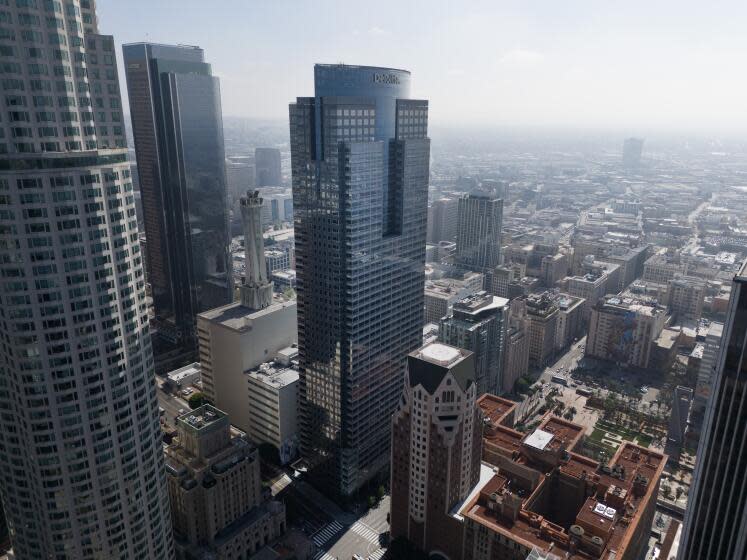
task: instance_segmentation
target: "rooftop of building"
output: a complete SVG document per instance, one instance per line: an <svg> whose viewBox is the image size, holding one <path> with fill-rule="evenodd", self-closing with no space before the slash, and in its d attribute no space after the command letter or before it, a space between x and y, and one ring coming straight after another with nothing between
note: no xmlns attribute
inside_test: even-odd
<svg viewBox="0 0 747 560"><path fill-rule="evenodd" d="M264 309L256 310L243 306L240 301L235 301L229 304L202 312L198 314L198 318L202 319L229 329L241 332L250 329L252 325L252 321L261 318L286 307L295 306L296 302L295 298L288 299L281 295L275 294L273 297L273 303Z"/></svg>
<svg viewBox="0 0 747 560"><path fill-rule="evenodd" d="M635 297L625 293L612 296L606 296L603 300L603 307L611 307L634 312L639 315L646 316L655 316L667 313L666 309L656 303L656 299Z"/></svg>
<svg viewBox="0 0 747 560"><path fill-rule="evenodd" d="M201 373L201 364L197 362L192 363L172 371L167 374L168 379L178 384L181 380L195 376L199 376Z"/></svg>
<svg viewBox="0 0 747 560"><path fill-rule="evenodd" d="M477 399L477 405L481 410L486 421L491 425L507 425L509 420L516 409L517 403L507 399L493 395L489 393L486 393Z"/></svg>
<svg viewBox="0 0 747 560"><path fill-rule="evenodd" d="M268 363L263 363L257 368L248 373L249 377L274 388L279 389L295 383L299 380L299 373L295 368L282 366L280 364Z"/></svg>
<svg viewBox="0 0 747 560"><path fill-rule="evenodd" d="M487 311L498 309L506 307L509 303L509 299L491 295L485 291L481 291L470 295L455 302L453 307L454 311L458 311L464 314L477 315Z"/></svg>
<svg viewBox="0 0 747 560"><path fill-rule="evenodd" d="M474 360L470 351L438 342L432 342L409 354L408 359L408 377L411 388L422 385L425 390L432 394L436 390L447 373L451 373L461 388L465 390L474 379Z"/></svg>
<svg viewBox="0 0 747 560"><path fill-rule="evenodd" d="M547 414L533 433L524 434L497 424L484 432L485 460L499 465L487 482L481 479L457 514L532 549L552 553L567 560L584 560L622 558L636 531L644 509L656 498L657 484L667 460L665 455L625 441L610 462L606 466L571 450L581 439L583 427ZM562 490L562 499L557 493Z"/></svg>
<svg viewBox="0 0 747 560"><path fill-rule="evenodd" d="M194 430L200 431L211 426L223 418L227 416L225 413L209 404L205 404L197 408L178 417L176 423L188 426Z"/></svg>

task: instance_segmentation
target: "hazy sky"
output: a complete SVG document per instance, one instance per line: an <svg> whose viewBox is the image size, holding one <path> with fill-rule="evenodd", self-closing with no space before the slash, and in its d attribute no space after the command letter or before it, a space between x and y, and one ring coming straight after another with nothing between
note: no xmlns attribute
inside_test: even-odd
<svg viewBox="0 0 747 560"><path fill-rule="evenodd" d="M118 44L139 41L193 44L203 47L216 75L221 78L224 115L287 119L287 104L297 96L312 95L314 62L337 62L398 67L413 71L413 96L430 99L431 122L439 124L466 124L594 127L707 129L712 132L747 130L747 1L634 0L523 0L519 1L399 0L97 0L101 32L114 35Z"/></svg>

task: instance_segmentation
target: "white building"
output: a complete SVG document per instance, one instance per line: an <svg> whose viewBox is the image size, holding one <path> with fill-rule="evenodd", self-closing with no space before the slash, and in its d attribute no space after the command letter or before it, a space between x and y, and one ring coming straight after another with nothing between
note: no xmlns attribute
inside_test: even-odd
<svg viewBox="0 0 747 560"><path fill-rule="evenodd" d="M297 433L298 429L297 421L299 374L294 368L283 366L279 363L265 363L247 375L249 420L247 434L254 443L268 443L278 448L281 464L286 464L296 457L298 445Z"/></svg>
<svg viewBox="0 0 747 560"><path fill-rule="evenodd" d="M0 45L3 56L3 116L0 125L0 399L0 489L16 559L63 558L86 560L105 558L172 559L173 551L148 321L143 264L118 80L115 43L111 36L99 34L94 1L67 0L54 2L2 2Z"/></svg>
<svg viewBox="0 0 747 560"><path fill-rule="evenodd" d="M201 367L199 362L195 362L172 371L167 374L167 378L172 387L181 389L199 382L201 378Z"/></svg>
<svg viewBox="0 0 747 560"><path fill-rule="evenodd" d="M277 300L268 307L260 310L251 309L237 302L199 314L197 318L197 324L202 372L203 391L207 399L230 416L233 423L245 432L249 431L249 410L247 396L247 380L244 374L273 358L278 351L297 342L296 299L286 300Z"/></svg>

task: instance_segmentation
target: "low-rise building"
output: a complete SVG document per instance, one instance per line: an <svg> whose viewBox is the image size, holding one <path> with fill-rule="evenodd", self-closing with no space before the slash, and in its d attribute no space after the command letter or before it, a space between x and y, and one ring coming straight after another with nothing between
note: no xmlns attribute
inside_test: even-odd
<svg viewBox="0 0 747 560"><path fill-rule="evenodd" d="M189 364L171 372L167 373L167 380L172 389L182 389L200 382L201 378L201 367L199 362L194 362L196 363Z"/></svg>

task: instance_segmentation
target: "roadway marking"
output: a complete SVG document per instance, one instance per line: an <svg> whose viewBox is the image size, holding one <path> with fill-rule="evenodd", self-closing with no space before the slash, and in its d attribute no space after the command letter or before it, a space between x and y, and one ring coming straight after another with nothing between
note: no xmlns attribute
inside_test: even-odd
<svg viewBox="0 0 747 560"><path fill-rule="evenodd" d="M344 528L338 521L333 521L313 535L312 540L319 548L325 544L340 532Z"/></svg>
<svg viewBox="0 0 747 560"><path fill-rule="evenodd" d="M375 543L379 543L379 533L369 526L362 522L358 521L352 525L351 528L355 533L364 538L370 542Z"/></svg>
<svg viewBox="0 0 747 560"><path fill-rule="evenodd" d="M369 556L369 560L379 560L383 557L386 552L386 549L380 548Z"/></svg>

